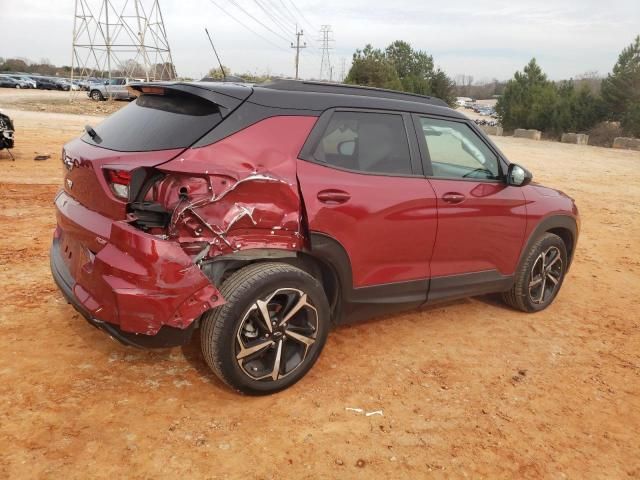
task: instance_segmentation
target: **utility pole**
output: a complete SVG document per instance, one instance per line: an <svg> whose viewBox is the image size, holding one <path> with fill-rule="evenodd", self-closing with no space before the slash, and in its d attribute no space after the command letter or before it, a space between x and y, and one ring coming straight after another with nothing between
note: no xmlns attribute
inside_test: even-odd
<svg viewBox="0 0 640 480"><path fill-rule="evenodd" d="M346 59L343 57L341 60L341 69L340 82L344 83L344 81L346 77Z"/></svg>
<svg viewBox="0 0 640 480"><path fill-rule="evenodd" d="M300 45L300 37L304 34L302 28L299 32L297 29L297 24L296 27L296 46L292 42L290 47L296 49L295 58L295 79L298 80L299 78L299 63L300 49L307 48L306 42L302 45Z"/></svg>

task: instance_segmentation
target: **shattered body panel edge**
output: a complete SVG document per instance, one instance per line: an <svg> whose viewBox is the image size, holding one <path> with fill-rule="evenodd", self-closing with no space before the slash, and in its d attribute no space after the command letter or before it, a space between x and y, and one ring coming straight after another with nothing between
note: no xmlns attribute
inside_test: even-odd
<svg viewBox="0 0 640 480"><path fill-rule="evenodd" d="M265 119L214 144L185 151L183 155L158 167L167 175L158 188L160 195L159 202L172 213L167 236L183 244L198 242L203 246L196 260L201 261L244 250L269 248L296 251L304 249L305 241L302 225L302 210L296 173L296 158L317 118L304 116L282 116Z"/></svg>

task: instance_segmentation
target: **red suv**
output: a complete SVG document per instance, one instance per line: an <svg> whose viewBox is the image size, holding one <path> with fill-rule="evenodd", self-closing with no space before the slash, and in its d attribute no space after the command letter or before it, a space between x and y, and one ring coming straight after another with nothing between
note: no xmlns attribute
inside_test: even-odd
<svg viewBox="0 0 640 480"><path fill-rule="evenodd" d="M53 276L64 295L89 322L125 344L146 347L169 347L186 343L198 327L205 361L222 380L242 393L263 394L285 389L301 378L317 360L332 325L460 297L501 292L506 303L527 313L545 309L557 295L574 253L580 226L575 202L561 192L532 183L529 171L509 161L476 125L438 99L369 88L294 81L281 81L259 86L211 83L133 84L136 100L64 147L65 187L56 195L57 223L50 255Z"/></svg>

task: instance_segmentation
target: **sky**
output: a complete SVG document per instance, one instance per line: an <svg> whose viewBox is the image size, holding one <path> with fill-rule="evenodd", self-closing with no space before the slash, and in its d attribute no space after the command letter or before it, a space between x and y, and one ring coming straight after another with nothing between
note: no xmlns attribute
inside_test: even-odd
<svg viewBox="0 0 640 480"><path fill-rule="evenodd" d="M207 26L223 62L235 73L251 72L290 75L294 73L294 19L304 31L302 41L307 43L300 60L300 73L303 78L318 78L320 71L321 56L320 25L332 25L330 58L334 68L334 79L341 76L343 60L347 71L354 51L369 43L380 49L398 38L432 55L435 63L453 78L463 74L473 76L475 81L506 80L535 56L549 78L556 80L579 76L588 72L610 73L620 51L640 33L640 0L503 0L460 0L448 2L394 0L382 2L359 0L159 0L174 62L179 75L200 78L216 63L204 31ZM23 57L36 61L45 58L58 65L70 64L75 0L0 0L0 57ZM133 4L133 0L110 0L115 5ZM102 0L82 0L91 5L99 5ZM154 0L139 0L145 5Z"/></svg>

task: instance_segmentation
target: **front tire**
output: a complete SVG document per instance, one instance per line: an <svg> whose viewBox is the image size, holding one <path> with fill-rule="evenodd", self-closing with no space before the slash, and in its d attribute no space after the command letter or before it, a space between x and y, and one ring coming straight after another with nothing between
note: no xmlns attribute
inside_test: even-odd
<svg viewBox="0 0 640 480"><path fill-rule="evenodd" d="M536 241L527 254L522 264L516 272L515 282L512 289L502 294L504 302L516 309L526 312L536 312L547 308L553 301L557 295L562 285L568 264L566 246L560 237L551 233L545 233Z"/></svg>
<svg viewBox="0 0 640 480"><path fill-rule="evenodd" d="M312 276L300 269L284 263L259 263L242 268L230 276L223 284L220 291L227 303L203 315L201 327L201 345L204 358L208 365L221 380L234 389L245 394L260 395L274 393L289 387L302 378L313 366L320 354L326 340L330 324L330 309L322 285Z"/></svg>

